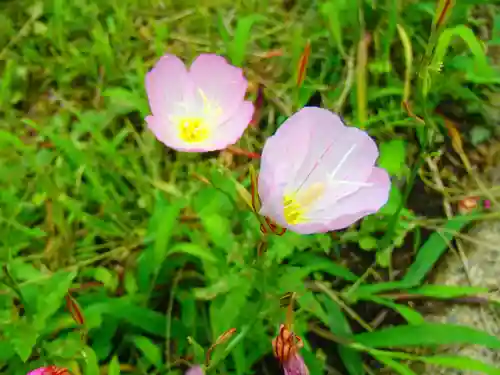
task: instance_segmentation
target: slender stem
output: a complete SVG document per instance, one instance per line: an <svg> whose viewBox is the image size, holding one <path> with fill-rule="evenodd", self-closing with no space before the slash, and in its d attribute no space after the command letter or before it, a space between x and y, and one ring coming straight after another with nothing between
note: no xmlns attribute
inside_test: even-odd
<svg viewBox="0 0 500 375"><path fill-rule="evenodd" d="M339 305L350 317L361 325L365 329L370 332L373 331L372 327L365 321L351 308L333 291L325 284L317 280L314 284L322 291L331 299Z"/></svg>

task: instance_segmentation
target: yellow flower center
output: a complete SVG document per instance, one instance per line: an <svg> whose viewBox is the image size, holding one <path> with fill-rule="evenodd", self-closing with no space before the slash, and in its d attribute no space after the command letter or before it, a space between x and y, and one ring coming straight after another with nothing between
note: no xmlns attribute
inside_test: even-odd
<svg viewBox="0 0 500 375"><path fill-rule="evenodd" d="M179 119L178 123L179 131L179 137L184 141L188 143L199 143L204 141L208 139L209 135L209 128L205 120L201 118L197 117L191 118L183 118Z"/></svg>
<svg viewBox="0 0 500 375"><path fill-rule="evenodd" d="M299 189L291 194L285 194L283 198L284 212L284 217L288 224L295 225L307 222L310 220L307 216L310 206L323 194L325 186L321 183L316 183L303 190Z"/></svg>
<svg viewBox="0 0 500 375"><path fill-rule="evenodd" d="M297 201L294 195L285 195L283 199L284 209L284 215L285 219L289 224L294 225L303 222L304 211L300 204Z"/></svg>

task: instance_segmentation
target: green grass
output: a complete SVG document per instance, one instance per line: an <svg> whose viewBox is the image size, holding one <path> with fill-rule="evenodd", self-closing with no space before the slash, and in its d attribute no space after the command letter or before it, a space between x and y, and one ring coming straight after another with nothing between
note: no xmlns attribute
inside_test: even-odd
<svg viewBox="0 0 500 375"><path fill-rule="evenodd" d="M498 9L477 0L455 6L446 24L431 32L437 4L433 1L319 1L297 0L289 11L280 0L229 1L87 0L37 2L18 0L0 4L0 260L2 267L0 290L0 372L17 375L51 362L68 367L76 374L181 374L186 362L204 362L204 353L222 332L236 327L236 333L212 352L211 373L232 374L271 373L271 340L286 317L278 301L285 292L297 292L299 307L295 314L295 332L305 339L304 357L312 375L320 374L337 350L344 364L337 362L338 371L352 375L377 372L361 359L362 351L404 375L409 361L420 361L464 368L488 368L476 362L447 357L420 356L379 350L383 347L429 346L460 342L499 348L499 339L461 327L441 326L442 341L424 340L435 327L418 324L418 312L383 295L389 292L428 293L449 298L475 294L475 290L419 290L434 263L463 224L462 219L428 218L407 201L414 182L421 178L429 185L436 184L423 161L427 155L443 150L448 137L438 105L451 100L462 119L478 118L487 138L495 133L488 98L499 94L498 70L484 53L484 45L498 46ZM377 138L382 154L380 163L401 183L394 185L389 204L376 216L365 218L359 227L334 235L270 237L266 256L256 259L260 225L241 198L235 180L249 190L248 165L258 168L258 161L225 152L212 156L177 153L164 148L145 127L143 119L149 110L144 88L144 75L164 52L174 53L189 61L202 52L220 53L242 67L251 83L264 85L266 98L258 128L250 128L237 146L258 153L266 137L288 116L306 103L316 91L322 96L322 106L342 113L349 123L364 129ZM357 309L359 300L371 301L382 309L395 309L409 321L407 326L374 330ZM405 251L418 253L405 278L393 278L392 252L404 245L406 238L415 240ZM311 54L304 86L296 89L296 68L307 41L311 41ZM447 202L467 192L463 184L443 174L446 190L441 192ZM75 301L70 307L84 315L84 326L79 328L65 305L69 290ZM352 263L355 253L373 255L374 266ZM401 101L409 101L413 112L425 120L425 126L406 112ZM419 240L419 231L427 226L437 229L433 236ZM332 343L324 346L309 332L322 332ZM473 187L490 200L492 195L482 184ZM491 41L478 41L477 36L492 33ZM384 278L379 282L370 275L379 272ZM461 135L470 146L468 130ZM486 218L482 213L465 220Z"/></svg>

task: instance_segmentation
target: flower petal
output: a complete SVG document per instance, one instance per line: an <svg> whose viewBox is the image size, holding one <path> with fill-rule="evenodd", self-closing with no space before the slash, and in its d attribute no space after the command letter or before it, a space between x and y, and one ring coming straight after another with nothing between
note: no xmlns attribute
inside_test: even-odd
<svg viewBox="0 0 500 375"><path fill-rule="evenodd" d="M282 200L284 188L295 174L309 151L310 130L306 125L307 117L302 115L304 108L285 121L277 130L274 135L267 139L263 148L261 156L261 162L258 183L259 191L259 195L264 207L271 198L271 196L276 194L276 198Z"/></svg>
<svg viewBox="0 0 500 375"><path fill-rule="evenodd" d="M43 367L43 368L36 369L28 373L27 375L42 375L46 373L47 368Z"/></svg>
<svg viewBox="0 0 500 375"><path fill-rule="evenodd" d="M171 148L178 149L182 148L182 145L175 134L175 130L174 126L166 117L156 116L151 115L146 117L145 120L149 128L160 142Z"/></svg>
<svg viewBox="0 0 500 375"><path fill-rule="evenodd" d="M320 222L326 223L325 226L330 231L346 228L365 216L375 213L388 201L391 183L388 173L382 168L374 167L367 182L372 186L363 187L354 193L340 200L313 213L312 216Z"/></svg>
<svg viewBox="0 0 500 375"><path fill-rule="evenodd" d="M227 146L235 144L241 137L248 126L252 118L254 110L254 106L252 102L248 101L244 101L239 105L237 112L223 123L215 127L214 132L214 138L210 140L212 150L218 150L226 148Z"/></svg>
<svg viewBox="0 0 500 375"><path fill-rule="evenodd" d="M186 375L204 375L203 371L201 367L202 366L197 365L190 368L185 374Z"/></svg>
<svg viewBox="0 0 500 375"><path fill-rule="evenodd" d="M317 183L326 184L327 197L329 201L336 201L354 192L364 185L371 173L375 162L378 156L378 149L372 138L365 132L359 129L345 126L341 118L337 115L324 109L311 107L301 110L304 119L304 130L309 129L311 135L306 156L301 166L288 186L289 191L297 191Z"/></svg>
<svg viewBox="0 0 500 375"><path fill-rule="evenodd" d="M166 54L159 60L150 72L146 74L145 84L148 98L153 115L166 117L171 113L175 111L175 107L182 103L185 99L185 91L189 80L187 70L184 64L179 58L174 55Z"/></svg>
<svg viewBox="0 0 500 375"><path fill-rule="evenodd" d="M196 94L199 96L199 90L201 90L208 101L213 105L220 107L221 111L219 122L224 122L236 112L244 99L248 84L241 69L231 65L223 57L213 54L200 54L193 62L189 70L189 74L195 86ZM204 99L199 97L198 101Z"/></svg>
<svg viewBox="0 0 500 375"><path fill-rule="evenodd" d="M296 354L296 355L291 356L289 360L283 364L284 374L285 375L309 375L309 371L302 358L300 355Z"/></svg>

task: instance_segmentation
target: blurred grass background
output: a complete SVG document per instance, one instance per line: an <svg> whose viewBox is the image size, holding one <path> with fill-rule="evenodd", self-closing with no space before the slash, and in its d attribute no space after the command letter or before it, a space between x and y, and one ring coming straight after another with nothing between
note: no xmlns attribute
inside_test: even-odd
<svg viewBox="0 0 500 375"><path fill-rule="evenodd" d="M306 339L303 354L312 373L378 373L385 366L398 368L372 351L368 356L328 340L328 330L338 336L356 333L377 329L369 324L382 310L396 310L382 326L401 324L418 315L401 312L411 308L371 300L377 307L357 304L363 287L399 281L427 240L430 231L445 227L454 231L447 239L430 243L431 254L419 275L410 272L412 283L399 285L402 289L419 286L456 231L478 216L457 222L452 220L457 202L472 194L495 200L500 191L480 181L498 156L500 29L499 5L479 0L458 1L446 19L446 26L431 35L442 1L382 0L289 0L187 1L166 0L48 1L4 0L0 4L0 258L3 284L0 289L0 365L4 374L24 374L39 363L59 363L70 367L75 374L181 373L187 363L203 360L197 342L207 349L223 331L235 327L239 330L230 351L219 350L215 356L229 356L217 369L222 374L274 374L280 371L272 358L270 342L284 316L278 301L283 292L296 291L300 297L295 330ZM250 82L249 97L256 99L260 87L264 94L256 125L249 128L237 147L259 153L265 140L286 117L305 104L319 105L341 113L349 123L367 130L381 144L381 163L396 181L390 201L379 217L366 218L360 226L339 234L302 237L290 233L271 242L266 261L265 277L252 265L260 235L257 222L240 201L235 182L249 188L248 164L259 162L227 151L205 155L176 153L163 147L143 125L149 109L144 90L144 75L164 52L176 54L188 62L201 52L219 53L243 68ZM296 88L297 66L308 42L311 48L306 78L300 90ZM85 340L64 305L84 313ZM434 130L432 147L420 154L428 125ZM418 188L405 201L406 186ZM425 117L426 126L408 113ZM415 169L420 157L428 163ZM402 367L409 358L397 358ZM379 233L387 234L381 246ZM413 180L410 171L420 171Z"/></svg>

